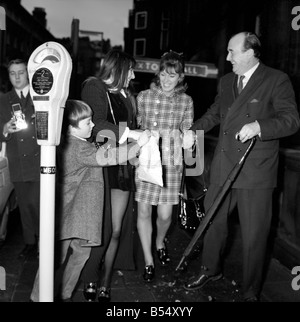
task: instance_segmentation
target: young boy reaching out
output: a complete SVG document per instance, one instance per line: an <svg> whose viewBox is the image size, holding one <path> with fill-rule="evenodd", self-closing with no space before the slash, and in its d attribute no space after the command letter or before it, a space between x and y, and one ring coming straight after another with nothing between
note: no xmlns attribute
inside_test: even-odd
<svg viewBox="0 0 300 322"><path fill-rule="evenodd" d="M104 184L102 167L124 162L136 156L142 146L149 141L150 132L144 131L136 142L119 148L107 146L97 150L94 144L86 141L91 135L94 124L92 120L92 110L85 102L77 100L67 100L65 109L63 129L67 129L67 133L63 138L62 142L58 149L58 168L56 208L56 217L57 227L56 232L60 255L59 267L55 277L55 291L60 285L60 293L58 297L63 301L70 301L82 269L90 255L91 247L101 245L104 192ZM39 274L37 274L31 297L32 302L38 301Z"/></svg>

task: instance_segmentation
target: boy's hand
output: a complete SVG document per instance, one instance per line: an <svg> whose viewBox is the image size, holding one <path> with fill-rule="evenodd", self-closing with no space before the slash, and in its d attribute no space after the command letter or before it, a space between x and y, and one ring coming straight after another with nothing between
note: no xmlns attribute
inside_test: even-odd
<svg viewBox="0 0 300 322"><path fill-rule="evenodd" d="M130 130L128 136L128 138L132 139L137 141L143 132L141 131L143 130Z"/></svg>
<svg viewBox="0 0 300 322"><path fill-rule="evenodd" d="M141 147L145 145L149 140L151 136L151 132L148 130L144 130L146 131L143 131L137 141L137 144Z"/></svg>

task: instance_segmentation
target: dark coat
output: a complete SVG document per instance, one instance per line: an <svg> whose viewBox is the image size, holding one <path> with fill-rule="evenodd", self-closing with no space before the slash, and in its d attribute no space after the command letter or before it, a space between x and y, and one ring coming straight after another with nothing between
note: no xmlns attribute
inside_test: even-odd
<svg viewBox="0 0 300 322"><path fill-rule="evenodd" d="M11 134L6 137L3 136L3 126L12 118L12 104L19 103L21 104L21 100L14 89L0 97L0 141L7 141L7 155L9 163L10 174L12 182L19 182L40 181L40 147L37 143L34 113L34 107L29 93L27 96L25 104L22 108L24 114L28 125L28 128L18 132Z"/></svg>
<svg viewBox="0 0 300 322"><path fill-rule="evenodd" d="M126 126L117 125L113 124L113 121L108 121L108 115L110 115L110 109L108 99L106 94L108 90L106 85L102 81L95 77L93 77L84 82L84 83L81 95L82 100L86 102L93 110L93 122L95 123L95 127L93 129L93 135L96 136L99 131L104 130L112 131L115 136L115 141L119 142L120 138L125 132ZM133 119L132 115L129 115L128 119ZM132 128L129 123L128 125L131 129ZM127 110L130 112L130 109Z"/></svg>
<svg viewBox="0 0 300 322"><path fill-rule="evenodd" d="M261 137L257 139L255 144L246 161L237 179L233 184L233 188L272 188L276 186L277 180L279 145L279 138L294 134L299 128L299 117L292 85L287 75L280 71L267 67L261 63L256 70L239 96L235 98L236 75L231 72L220 79L218 91L215 101L207 112L191 126L193 130L201 130L208 131L216 125L220 124L219 138L211 166L210 182L220 186L224 183L233 167L241 158L250 143L242 143L234 138L245 124L258 121L261 129Z"/></svg>

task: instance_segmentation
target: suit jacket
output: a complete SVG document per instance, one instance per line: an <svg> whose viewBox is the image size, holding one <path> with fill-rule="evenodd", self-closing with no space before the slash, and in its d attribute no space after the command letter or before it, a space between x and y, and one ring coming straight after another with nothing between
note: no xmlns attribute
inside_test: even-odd
<svg viewBox="0 0 300 322"><path fill-rule="evenodd" d="M9 164L10 174L12 182L20 182L39 181L40 177L40 147L37 143L34 113L34 107L29 93L27 96L25 103L22 109L25 116L28 128L18 132L10 134L6 137L3 136L3 126L12 118L12 104L19 103L21 104L21 100L13 88L11 91L5 94L0 97L0 141L7 141L7 153Z"/></svg>
<svg viewBox="0 0 300 322"><path fill-rule="evenodd" d="M242 143L234 138L245 124L258 121L261 129L261 134L247 158L238 177L233 184L233 188L243 188L247 189L258 188L272 188L276 186L277 180L279 145L279 138L294 134L299 128L299 117L292 85L287 75L280 71L267 67L261 62L239 96L235 97L236 75L232 72L221 78L218 89L218 93L213 104L201 118L194 123L191 129L208 131L216 125L220 125L219 139L211 166L210 182L221 186L226 180L231 170L240 159L246 150L249 143Z"/></svg>

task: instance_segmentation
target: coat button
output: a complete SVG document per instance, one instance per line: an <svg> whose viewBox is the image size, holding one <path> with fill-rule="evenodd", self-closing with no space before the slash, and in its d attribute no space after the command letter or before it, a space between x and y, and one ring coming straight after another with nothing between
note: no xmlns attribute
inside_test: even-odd
<svg viewBox="0 0 300 322"><path fill-rule="evenodd" d="M248 113L247 112L246 117L250 117L250 114Z"/></svg>
<svg viewBox="0 0 300 322"><path fill-rule="evenodd" d="M223 148L222 147L221 152L225 152L225 149Z"/></svg>
<svg viewBox="0 0 300 322"><path fill-rule="evenodd" d="M239 148L236 150L239 152L241 152L241 149Z"/></svg>
<svg viewBox="0 0 300 322"><path fill-rule="evenodd" d="M228 134L228 131L224 131L223 134L226 135Z"/></svg>
<svg viewBox="0 0 300 322"><path fill-rule="evenodd" d="M153 125L156 126L157 126L157 122L154 122Z"/></svg>

